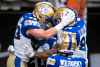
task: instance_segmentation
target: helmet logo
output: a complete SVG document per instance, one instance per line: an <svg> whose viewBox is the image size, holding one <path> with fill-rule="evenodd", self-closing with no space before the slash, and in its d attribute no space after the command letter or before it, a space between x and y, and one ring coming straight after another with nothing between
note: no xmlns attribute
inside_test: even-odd
<svg viewBox="0 0 100 67"><path fill-rule="evenodd" d="M44 8L40 8L39 10L41 13L42 14L48 13L48 9L43 7Z"/></svg>

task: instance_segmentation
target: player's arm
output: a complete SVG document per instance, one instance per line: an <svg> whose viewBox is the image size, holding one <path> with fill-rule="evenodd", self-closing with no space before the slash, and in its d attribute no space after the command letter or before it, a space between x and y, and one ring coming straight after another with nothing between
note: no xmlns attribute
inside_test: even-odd
<svg viewBox="0 0 100 67"><path fill-rule="evenodd" d="M57 25L46 30L40 29L32 29L26 31L28 32L26 32L28 36L32 36L38 38L47 38L51 37L55 34L66 26L72 23L73 23L73 22L75 18L75 14L73 13L72 15L74 16L70 16L70 14L67 15L69 16L63 17L61 18L61 22Z"/></svg>
<svg viewBox="0 0 100 67"><path fill-rule="evenodd" d="M46 38L46 39L51 37L59 31L65 27L65 26L70 24L70 22L66 23L62 22L60 23L54 27L52 27L46 30L40 29L31 29L27 30L27 34L28 36L32 36L36 38Z"/></svg>
<svg viewBox="0 0 100 67"><path fill-rule="evenodd" d="M39 29L33 29L27 30L27 35L32 36L36 38L48 38L55 34L56 33L56 29L55 28L51 28L47 30Z"/></svg>
<svg viewBox="0 0 100 67"><path fill-rule="evenodd" d="M55 26L50 28L46 30L40 29L30 29L26 31L28 32L26 32L28 36L32 36L38 38L47 38L51 37L55 34L66 26L72 23L74 22L72 21L74 21L76 17L74 16L76 16L75 12L69 9L67 12L68 13L63 14L61 17L61 22Z"/></svg>

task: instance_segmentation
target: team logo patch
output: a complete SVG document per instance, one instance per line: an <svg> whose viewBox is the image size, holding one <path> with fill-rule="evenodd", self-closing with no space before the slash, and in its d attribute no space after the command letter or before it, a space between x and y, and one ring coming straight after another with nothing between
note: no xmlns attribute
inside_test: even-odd
<svg viewBox="0 0 100 67"><path fill-rule="evenodd" d="M24 24L27 25L32 25L32 20L26 20Z"/></svg>
<svg viewBox="0 0 100 67"><path fill-rule="evenodd" d="M30 20L26 20L24 24L24 25L28 26L26 25L38 25L40 24L36 21Z"/></svg>
<svg viewBox="0 0 100 67"><path fill-rule="evenodd" d="M47 64L50 65L55 65L56 61L55 59L49 58L48 57Z"/></svg>

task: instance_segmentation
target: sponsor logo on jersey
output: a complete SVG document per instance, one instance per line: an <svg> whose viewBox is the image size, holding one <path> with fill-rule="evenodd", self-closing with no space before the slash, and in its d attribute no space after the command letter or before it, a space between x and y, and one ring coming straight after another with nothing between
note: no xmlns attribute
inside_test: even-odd
<svg viewBox="0 0 100 67"><path fill-rule="evenodd" d="M47 63L49 65L55 65L56 60L52 58L48 58Z"/></svg>

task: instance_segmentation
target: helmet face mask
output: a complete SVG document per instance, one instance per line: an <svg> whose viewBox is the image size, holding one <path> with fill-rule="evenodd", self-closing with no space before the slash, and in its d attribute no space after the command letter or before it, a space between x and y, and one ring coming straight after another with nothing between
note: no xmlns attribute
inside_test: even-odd
<svg viewBox="0 0 100 67"><path fill-rule="evenodd" d="M53 16L54 14L54 9L52 4L48 2L40 2L35 5L35 10L34 10L36 15L40 22L45 22L45 20Z"/></svg>

